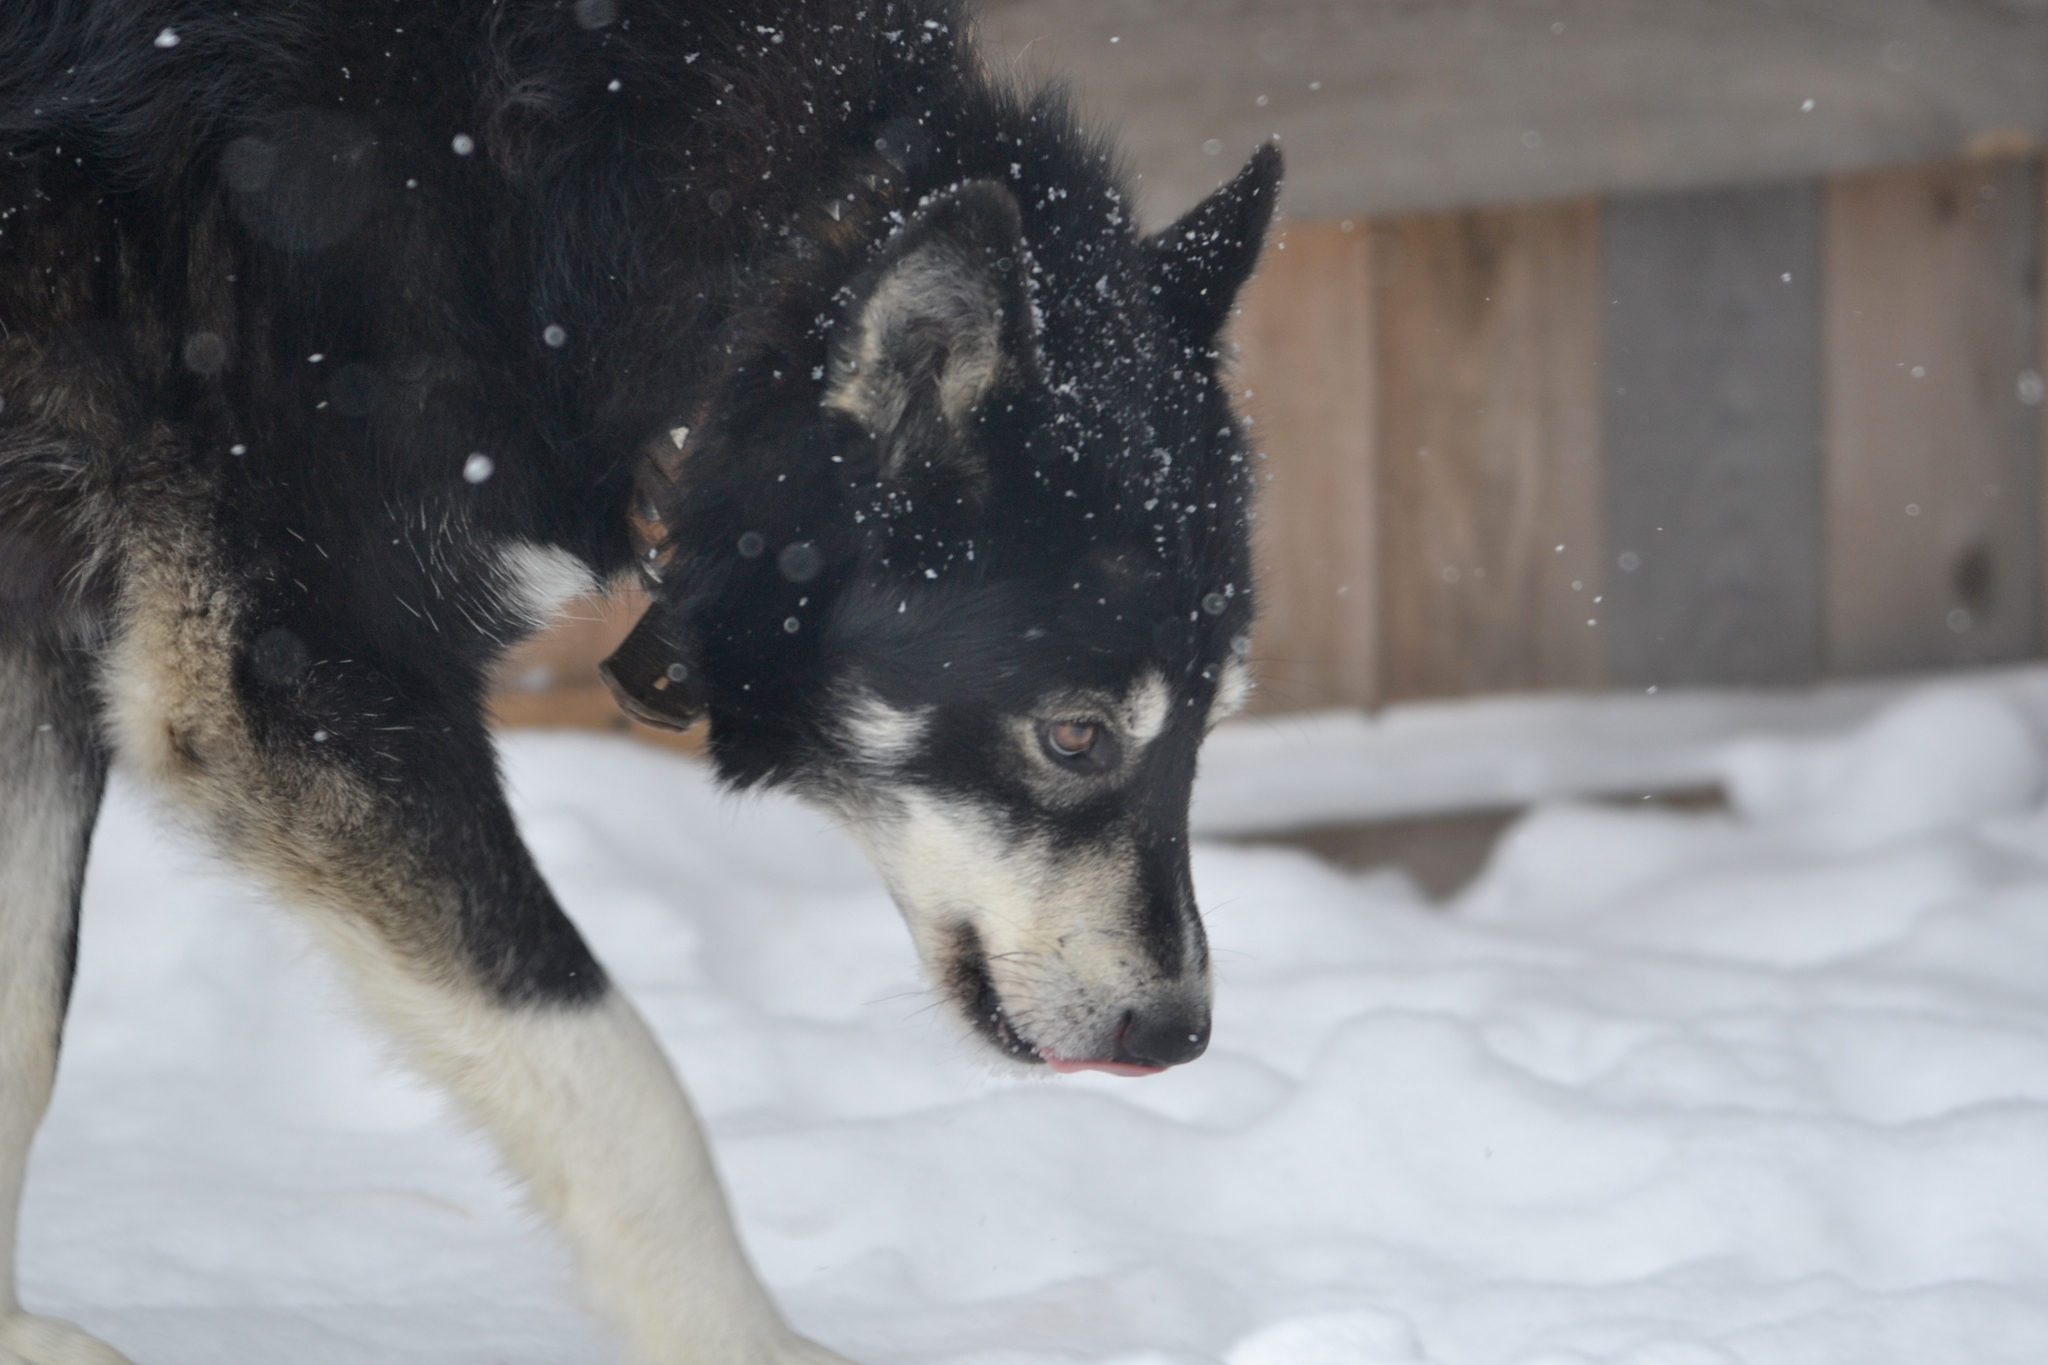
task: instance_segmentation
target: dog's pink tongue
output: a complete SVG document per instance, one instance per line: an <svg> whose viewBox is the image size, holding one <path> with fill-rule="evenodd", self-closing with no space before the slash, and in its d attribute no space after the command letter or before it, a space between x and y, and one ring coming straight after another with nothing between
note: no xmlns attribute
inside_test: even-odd
<svg viewBox="0 0 2048 1365"><path fill-rule="evenodd" d="M1086 1071L1099 1071L1123 1077L1140 1077L1160 1074L1168 1068L1110 1061L1068 1059L1049 1052L1042 1052L1045 1062L1055 1071L1062 1074L1071 1074Z"/></svg>

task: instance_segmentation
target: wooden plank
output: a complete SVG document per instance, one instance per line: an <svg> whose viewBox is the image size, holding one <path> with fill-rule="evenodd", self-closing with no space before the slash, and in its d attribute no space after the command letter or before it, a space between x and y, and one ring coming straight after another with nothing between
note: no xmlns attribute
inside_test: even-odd
<svg viewBox="0 0 2048 1365"><path fill-rule="evenodd" d="M1608 545L1607 655L1611 681L1618 686L1686 684L1787 685L1811 681L1820 671L1820 526L1818 299L1819 187L1811 181L1771 186L1635 197L1607 202L1604 225L1606 510Z"/></svg>
<svg viewBox="0 0 2048 1365"><path fill-rule="evenodd" d="M1263 457L1255 539L1261 611L1254 639L1261 709L1279 710L1378 703L1378 543L1373 445L1374 391L1369 260L1371 239L1365 225L1347 220L1289 225L1278 234L1233 326L1244 407L1253 419L1253 441Z"/></svg>
<svg viewBox="0 0 2048 1365"><path fill-rule="evenodd" d="M2035 411L2037 466L2043 470L2039 492L2041 501L2036 510L2037 547L2043 559L2036 578L2041 616L2037 623L2037 645L2048 647L2048 408L2043 405L2048 393L2048 317L2048 298L2037 292L2036 311L2041 330L2037 337L2034 365L2023 372L2016 389L2023 404ZM2036 212L2040 221L2037 243L2039 269L2048 271L2048 161L2036 160ZM2048 281L2043 281L2037 271L2036 284L2039 291L2048 292Z"/></svg>
<svg viewBox="0 0 2048 1365"><path fill-rule="evenodd" d="M1601 686L1605 652L1593 602L1602 592L1599 400L1599 207L1593 200L1391 220L1379 225L1373 245L1380 410L1383 671L1388 699L1516 689Z"/></svg>
<svg viewBox="0 0 2048 1365"><path fill-rule="evenodd" d="M995 61L1070 78L1093 110L1117 123L1144 181L1141 209L1149 222L1165 222L1231 172L1254 143L1280 134L1290 158L1287 207L1299 217L1404 213L1474 204L1757 183L1977 154L1992 146L2048 140L2048 24L2037 0L1580 0L1440 0L1436 3L1337 3L1327 0L991 0L976 23Z"/></svg>
<svg viewBox="0 0 2048 1365"><path fill-rule="evenodd" d="M1828 664L1839 672L1865 672L1986 663L2029 657L2040 639L2039 410L2021 400L2021 374L2040 369L2039 269L2041 256L2039 167L2030 159L1876 173L1839 179L1828 185L1824 221L1824 505L1827 529L1825 638Z"/></svg>

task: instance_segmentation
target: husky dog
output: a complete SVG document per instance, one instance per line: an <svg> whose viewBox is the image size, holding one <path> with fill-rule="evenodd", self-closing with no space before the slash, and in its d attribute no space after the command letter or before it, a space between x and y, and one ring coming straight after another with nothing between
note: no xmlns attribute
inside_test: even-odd
<svg viewBox="0 0 2048 1365"><path fill-rule="evenodd" d="M115 1350L17 1303L11 1248L28 1147L50 1093L74 961L81 878L106 770L118 758L232 860L317 924L410 1057L486 1129L573 1246L593 1296L641 1362L836 1361L786 1327L743 1257L696 1121L660 1049L558 908L512 824L482 711L495 660L568 597L639 574L655 603L606 671L634 715L680 727L708 712L716 768L729 784L790 787L841 817L886 877L933 983L994 1052L1020 1063L1144 1073L1198 1057L1210 1037L1209 961L1188 874L1187 809L1199 741L1244 698L1250 612L1247 449L1220 378L1216 338L1267 228L1281 163L1271 147L1178 224L1141 238L1115 157L1055 93L1015 91L979 64L955 0L243 0L10 0L0 28L0 1365L120 1362Z"/></svg>

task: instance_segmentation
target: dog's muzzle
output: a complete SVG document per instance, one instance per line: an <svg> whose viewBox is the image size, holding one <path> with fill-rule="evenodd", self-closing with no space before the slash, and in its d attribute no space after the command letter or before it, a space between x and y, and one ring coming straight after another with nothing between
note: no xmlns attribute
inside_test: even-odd
<svg viewBox="0 0 2048 1365"><path fill-rule="evenodd" d="M950 990L978 1032L999 1051L1019 1062L1047 1065L1061 1074L1093 1070L1121 1076L1147 1076L1196 1059L1205 1052L1211 1033L1211 1011L1205 994L1163 994L1141 1004L1126 1006L1121 1012L1099 1011L1102 1016L1117 1018L1117 1025L1094 1046L1067 1052L1034 1039L1013 1020L993 979L977 933L961 925L949 976Z"/></svg>
<svg viewBox="0 0 2048 1365"><path fill-rule="evenodd" d="M1068 1073L1092 1070L1123 1076L1152 1075L1199 1058L1205 1052L1212 1028L1208 1009L1165 1004L1127 1011L1116 1033L1110 1055L1104 1059L1067 1058L1041 1048L1039 1056L1057 1072Z"/></svg>

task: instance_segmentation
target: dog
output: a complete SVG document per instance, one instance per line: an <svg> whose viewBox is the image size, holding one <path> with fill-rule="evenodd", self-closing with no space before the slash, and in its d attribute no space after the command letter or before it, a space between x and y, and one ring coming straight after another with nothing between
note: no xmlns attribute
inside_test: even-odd
<svg viewBox="0 0 2048 1365"><path fill-rule="evenodd" d="M746 1262L695 1119L663 1053L558 907L513 827L483 713L495 661L572 596L638 579L654 603L604 671L625 710L679 728L709 715L711 759L727 784L793 789L845 822L887 880L934 987L993 1053L1021 1065L1145 1074L1198 1057L1210 1038L1210 965L1189 874L1187 809L1200 740L1249 690L1251 458L1216 341L1267 231L1282 166L1273 146L1176 224L1142 237L1112 145L1083 128L1058 91L1017 88L978 57L957 0L250 0L12 0L0 22L0 1364L108 1365L116 1350L17 1302L13 1235L28 1146L50 1095L71 979L86 853L110 762L134 770L175 814L319 929L410 1059L488 1132L575 1251L591 1296L639 1361L795 1365L842 1359L789 1330Z"/></svg>

